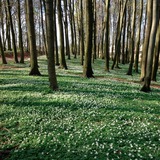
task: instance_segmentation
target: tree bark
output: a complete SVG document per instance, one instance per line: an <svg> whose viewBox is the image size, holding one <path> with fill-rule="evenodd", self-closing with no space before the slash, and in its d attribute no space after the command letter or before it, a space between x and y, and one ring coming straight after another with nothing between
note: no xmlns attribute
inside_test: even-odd
<svg viewBox="0 0 160 160"><path fill-rule="evenodd" d="M136 47L135 56L135 72L138 73L138 68L139 60L140 46L140 39L141 35L140 37L141 31L141 25L142 21L143 9L143 0L140 0L140 13L138 25L137 38L136 45L135 49Z"/></svg>
<svg viewBox="0 0 160 160"><path fill-rule="evenodd" d="M50 86L51 90L57 90L58 88L57 79L56 77L55 66L54 49L53 45L54 41L54 34L53 25L54 27L53 20L53 0L46 0L46 16L47 20L46 18L47 24L46 28L47 42L47 47L48 63L48 70Z"/></svg>
<svg viewBox="0 0 160 160"><path fill-rule="evenodd" d="M66 60L65 60L64 45L64 34L63 30L62 15L61 0L58 0L57 2L58 16L59 27L60 37L59 36L60 40L60 67L64 69L67 69Z"/></svg>
<svg viewBox="0 0 160 160"><path fill-rule="evenodd" d="M93 15L92 0L87 0L86 3L86 35L87 33L86 38L85 54L85 59L84 63L83 72L84 77L90 78L94 77L93 75L92 64L91 66L92 56L92 46L93 30Z"/></svg>
<svg viewBox="0 0 160 160"><path fill-rule="evenodd" d="M30 53L30 57L31 69L29 75L37 75L37 76L41 75L38 69L37 51L36 50L36 38L35 31L34 20L33 5L33 1L31 0L26 0L27 17L27 23L28 33Z"/></svg>
<svg viewBox="0 0 160 160"><path fill-rule="evenodd" d="M142 54L141 67L141 73L140 80L143 81L144 81L145 75L146 75L146 71L147 55L148 51L149 39L151 29L152 21L152 1L150 0L148 0L147 5L147 26L146 30L144 43L143 48Z"/></svg>
<svg viewBox="0 0 160 160"><path fill-rule="evenodd" d="M105 69L108 73L109 71L109 60L110 54L109 39L109 12L110 0L106 0L106 26L105 41Z"/></svg>
<svg viewBox="0 0 160 160"><path fill-rule="evenodd" d="M9 19L11 28L12 38L13 51L14 61L16 63L20 63L18 61L18 57L16 45L15 36L13 25L12 17L11 12L11 8L10 1L9 0L5 1L7 2L7 7Z"/></svg>
<svg viewBox="0 0 160 160"><path fill-rule="evenodd" d="M131 51L130 50L131 53L131 58L128 70L127 75L132 75L132 71L134 60L134 53L135 39L135 28L136 14L136 0L133 0L133 15L132 20L132 24L131 28L132 26L131 40L131 49L130 47Z"/></svg>
<svg viewBox="0 0 160 160"><path fill-rule="evenodd" d="M160 52L159 54L160 50L160 19L159 21L159 25L156 36L156 43L154 51L154 58L153 63L152 76L152 80L155 81L156 81L156 77L158 69L159 57Z"/></svg>
<svg viewBox="0 0 160 160"><path fill-rule="evenodd" d="M6 57L5 59L4 49L2 43L1 32L0 34L0 51L2 59L2 64L7 64Z"/></svg>
<svg viewBox="0 0 160 160"><path fill-rule="evenodd" d="M153 54L155 46L156 35L159 19L159 12L158 7L159 3L158 5L159 0L153 0L152 3L153 3L153 7L151 8L152 12L152 21L151 30L149 38L148 54L147 60L146 71L145 79L144 80L144 84L142 88L141 87L141 91L147 92L151 91L150 87L151 81L152 68L153 60Z"/></svg>
<svg viewBox="0 0 160 160"><path fill-rule="evenodd" d="M18 15L18 23L19 37L19 44L21 56L20 61L20 63L24 63L24 51L23 46L22 33L21 20L21 13L20 4L20 0L17 0Z"/></svg>
<svg viewBox="0 0 160 160"><path fill-rule="evenodd" d="M122 28L123 24L122 26L125 11L126 9L127 0L125 0L123 7L124 8L120 10L122 11L120 11L117 25L117 32L115 46L115 53L113 62L112 67L113 70L115 66L116 63L116 67L119 68L118 64L120 52L120 44L121 38Z"/></svg>

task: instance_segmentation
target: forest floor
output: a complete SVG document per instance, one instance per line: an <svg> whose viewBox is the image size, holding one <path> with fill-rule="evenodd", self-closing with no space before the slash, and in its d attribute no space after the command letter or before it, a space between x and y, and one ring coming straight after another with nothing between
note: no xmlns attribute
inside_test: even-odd
<svg viewBox="0 0 160 160"><path fill-rule="evenodd" d="M133 72L133 76L126 76L128 65L120 65L121 69L111 70L109 74L104 71L104 61L100 59L94 61L93 67L95 78L87 79L82 76L82 67L79 59L67 60L68 70L64 70L56 67L59 90L55 92L50 91L47 72L47 61L45 56L40 56L38 60L39 62L39 69L42 75L38 77L34 76L29 76L29 65L28 56L24 64L14 64L10 59L7 65L0 65L0 160L81 160L119 160L141 160L148 159L160 160L160 74L157 75L157 82L152 82L152 92L148 93L141 92L142 83L139 82L139 74Z"/></svg>

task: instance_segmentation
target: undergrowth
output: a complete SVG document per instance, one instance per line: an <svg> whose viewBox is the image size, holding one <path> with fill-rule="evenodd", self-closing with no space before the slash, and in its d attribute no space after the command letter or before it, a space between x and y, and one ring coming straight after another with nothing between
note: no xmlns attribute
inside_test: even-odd
<svg viewBox="0 0 160 160"><path fill-rule="evenodd" d="M37 77L28 76L29 71L28 62L24 64L15 64L11 63L7 65L1 65L0 74L0 159L13 160L91 160L95 159L100 160L137 160L147 160L151 159L160 160L160 103L159 99L160 95L159 81L160 79L158 74L158 82L154 82L154 86L152 88L152 92L148 93L139 92L142 84L139 83L139 74L133 73L133 76L127 76L126 73L128 65L121 65L122 69L111 70L109 74L104 71L104 64L103 60L96 60L93 65L95 78L89 79L82 78L82 67L78 59L67 60L69 70L56 69L59 87L59 91L55 92L50 91L47 73L47 62L44 56L39 58L39 69L43 76Z"/></svg>

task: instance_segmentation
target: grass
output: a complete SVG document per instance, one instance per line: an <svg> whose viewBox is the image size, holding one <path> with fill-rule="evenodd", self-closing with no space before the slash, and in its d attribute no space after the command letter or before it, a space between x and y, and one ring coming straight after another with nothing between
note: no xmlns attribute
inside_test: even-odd
<svg viewBox="0 0 160 160"><path fill-rule="evenodd" d="M13 160L19 159L22 160L109 160L141 160L160 159L160 100L159 102L160 93L159 82L160 78L158 74L158 82L154 82L154 86L152 86L152 92L148 93L139 92L142 84L138 83L139 75L134 73L133 77L126 75L128 65L122 66L122 70L113 70L109 73L104 72L104 62L97 59L93 65L96 79L86 79L82 77L82 68L78 59L74 59L67 61L69 70L57 69L58 82L60 87L59 91L55 92L50 91L48 87L49 85L47 71L46 59L42 56L39 60L40 71L43 76L39 77L28 76L29 71L28 64L15 64L11 63L1 67L0 72L0 159Z"/></svg>

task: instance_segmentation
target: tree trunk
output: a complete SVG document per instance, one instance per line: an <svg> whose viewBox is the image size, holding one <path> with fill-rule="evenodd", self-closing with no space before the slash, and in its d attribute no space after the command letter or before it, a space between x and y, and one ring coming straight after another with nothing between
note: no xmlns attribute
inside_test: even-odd
<svg viewBox="0 0 160 160"><path fill-rule="evenodd" d="M94 34L92 35L94 35L93 42L94 46L93 44L93 63L95 58L96 60L97 58L97 51L96 53L97 49L97 43L96 45L97 41L97 37L96 39L97 35L97 14L96 3L97 5L96 0L92 1L94 2L94 28L93 26L94 30Z"/></svg>
<svg viewBox="0 0 160 160"><path fill-rule="evenodd" d="M5 59L4 49L2 44L1 33L0 35L0 51L2 59L2 64L7 64L6 57Z"/></svg>
<svg viewBox="0 0 160 160"><path fill-rule="evenodd" d="M20 0L17 0L18 15L18 23L19 37L19 44L21 56L20 61L20 63L24 63L24 52L23 45L22 34L21 21L21 15L20 4Z"/></svg>
<svg viewBox="0 0 160 160"><path fill-rule="evenodd" d="M46 16L47 20L46 18L47 24L46 28L47 42L47 47L48 63L48 72L49 76L50 88L53 90L57 90L58 88L57 79L56 77L55 66L54 49L53 45L54 41L54 34L53 25L54 27L53 20L53 0L46 0Z"/></svg>
<svg viewBox="0 0 160 160"><path fill-rule="evenodd" d="M125 47L126 41L125 43L126 39L126 23L127 25L126 20L127 16L126 12L127 13L125 9L124 21L123 30L123 35L122 40L123 38L122 43L122 64L125 64L126 62L126 56L125 51Z"/></svg>
<svg viewBox="0 0 160 160"><path fill-rule="evenodd" d="M153 7L151 8L152 12L152 21L151 30L149 38L148 54L147 60L146 71L145 79L144 80L144 84L141 90L142 91L147 92L151 91L150 87L151 81L152 68L153 60L153 54L155 46L156 34L159 20L159 16L158 1L160 0L153 0L152 3L153 3Z"/></svg>
<svg viewBox="0 0 160 160"><path fill-rule="evenodd" d="M130 50L131 54L131 58L128 70L127 75L132 75L132 71L134 60L134 53L135 39L135 29L136 15L136 0L133 0L133 13L132 22L132 26L131 41L131 49L130 47L131 51Z"/></svg>
<svg viewBox="0 0 160 160"><path fill-rule="evenodd" d="M60 40L60 67L64 69L67 69L66 60L65 60L64 45L64 34L63 30L62 15L61 0L58 0L57 2L58 16L59 27L60 37L59 36Z"/></svg>
<svg viewBox="0 0 160 160"><path fill-rule="evenodd" d="M109 40L109 12L110 0L106 0L106 26L105 41L105 69L108 73L109 71L109 56L110 58L109 54L110 55L109 51L110 53Z"/></svg>
<svg viewBox="0 0 160 160"><path fill-rule="evenodd" d="M6 50L6 45L5 36L5 32L6 28L4 26L4 6L2 2L2 0L0 0L0 15L1 25L2 35L2 39L1 40L4 51ZM6 23L7 23L7 22L6 21ZM4 28L5 28L5 29L4 30Z"/></svg>
<svg viewBox="0 0 160 160"><path fill-rule="evenodd" d="M152 1L150 0L148 0L147 5L147 28L146 30L144 43L143 48L142 54L141 67L141 73L140 80L143 81L144 81L145 76L146 72L147 55L148 52L146 51L148 51L149 39L151 29L152 21L152 8L151 10L152 6Z"/></svg>
<svg viewBox="0 0 160 160"><path fill-rule="evenodd" d="M154 51L154 58L153 63L152 76L152 80L155 81L156 81L156 77L158 69L159 57L160 52L159 54L160 50L160 20L159 22L159 26L157 32L156 39L156 43Z"/></svg>
<svg viewBox="0 0 160 160"><path fill-rule="evenodd" d="M65 31L65 35L66 49L66 54L68 57L68 59L72 59L70 57L70 49L69 42L68 29L68 21L67 8L67 4L68 6L67 0L64 0L64 6L65 16L64 23Z"/></svg>
<svg viewBox="0 0 160 160"><path fill-rule="evenodd" d="M84 63L83 72L84 77L90 78L95 76L93 76L92 64L91 66L92 56L92 45L93 29L93 15L92 0L87 0L86 3L86 35L87 33L86 38L85 54L85 59Z"/></svg>
<svg viewBox="0 0 160 160"><path fill-rule="evenodd" d="M135 60L135 72L138 73L138 68L139 60L140 46L140 39L141 35L140 37L141 29L142 18L143 12L143 0L140 0L140 15L138 24L137 39L136 44L135 48L136 46L135 57L136 55Z"/></svg>
<svg viewBox="0 0 160 160"><path fill-rule="evenodd" d="M60 65L59 60L58 44L57 40L58 42L57 33L57 27L56 23L52 24L54 25L54 40L55 54L56 62L55 60L55 65L58 66ZM53 10L54 8L53 13L54 11L53 15L54 17L54 22L56 22L56 10L57 0L54 0L54 6Z"/></svg>
<svg viewBox="0 0 160 160"><path fill-rule="evenodd" d="M81 11L80 21L81 25L80 26L80 51L81 61L81 65L83 65L84 59L84 29L83 14L83 2L84 1L80 0L80 13Z"/></svg>
<svg viewBox="0 0 160 160"><path fill-rule="evenodd" d="M41 75L38 69L37 53L36 48L36 38L35 31L34 20L33 5L33 1L31 0L26 0L27 17L27 23L28 33L30 53L31 58L30 56L31 69L29 75L39 75L37 76Z"/></svg>
<svg viewBox="0 0 160 160"><path fill-rule="evenodd" d="M115 66L116 63L116 67L119 68L118 64L120 52L120 44L121 38L122 28L123 24L122 26L125 11L126 9L127 0L125 0L123 7L124 8L120 10L122 11L120 11L117 25L117 32L115 44L115 53L113 62L112 67L113 70Z"/></svg>
<svg viewBox="0 0 160 160"><path fill-rule="evenodd" d="M44 51L46 55L47 55L46 51L47 53L46 40L46 39L44 27L43 16L43 11L42 0L40 0L40 8L41 16L41 20L42 34L44 47Z"/></svg>
<svg viewBox="0 0 160 160"><path fill-rule="evenodd" d="M10 1L9 0L5 1L7 2L7 6L9 19L11 28L12 38L13 51L14 61L16 63L18 63L18 57L16 45L15 36L13 25L11 11Z"/></svg>

